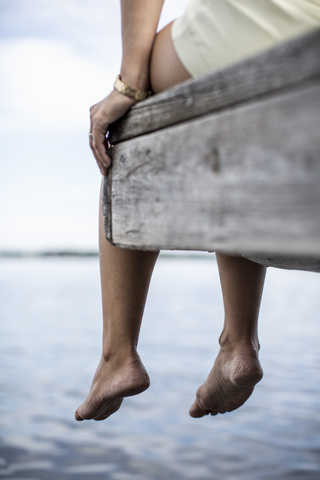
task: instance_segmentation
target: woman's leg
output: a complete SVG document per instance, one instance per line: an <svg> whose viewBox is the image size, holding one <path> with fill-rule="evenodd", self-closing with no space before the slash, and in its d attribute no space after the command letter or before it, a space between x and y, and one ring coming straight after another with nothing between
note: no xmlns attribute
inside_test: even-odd
<svg viewBox="0 0 320 480"><path fill-rule="evenodd" d="M122 249L112 246L105 238L102 212L100 207L100 233L99 240L101 280L103 311L103 349L101 359L94 377L91 389L87 399L77 410L75 416L76 420L90 419L103 420L119 409L124 397L137 394L149 387L149 378L136 350L141 323L150 280L157 257L159 252L145 252L134 250ZM158 92L176 84L190 77L178 58L173 47L171 39L171 26L167 26L158 34L154 44L151 73L151 83L154 91Z"/></svg>
<svg viewBox="0 0 320 480"><path fill-rule="evenodd" d="M213 415L234 410L239 407L246 401L253 391L255 384L261 380L263 373L258 358L259 345L258 334L258 318L266 268L242 257L217 254L217 259L220 276L225 312L225 318L224 327L219 341L221 346L219 354L205 383L198 389L196 399L190 410L190 415L194 417L201 417L209 413Z"/></svg>
<svg viewBox="0 0 320 480"><path fill-rule="evenodd" d="M173 22L162 29L157 35L154 43L150 65L150 78L152 89L155 93L158 93L168 89L182 82L191 78L191 76L180 60L177 54L172 41L171 32Z"/></svg>
<svg viewBox="0 0 320 480"><path fill-rule="evenodd" d="M93 380L90 392L85 402L76 410L75 419L80 420L88 419L103 420L119 409L124 397L133 395L143 392L149 385L149 378L136 350L137 346L142 317L152 272L159 252L145 252L118 248L110 244L105 238L102 209L100 205L99 236L100 268L103 312L103 342L101 359Z"/></svg>
<svg viewBox="0 0 320 480"><path fill-rule="evenodd" d="M258 358L259 343L258 341L257 326L259 310L265 275L265 268L241 257L217 254L217 258L223 295L225 311L225 324L220 339L221 349L207 380L197 391L197 398L190 410L190 414L195 417L202 416L209 412L213 414L234 410L243 404L251 394L255 385L262 377L262 370ZM151 64L151 80L154 91L161 91L191 77L177 56L171 38L171 24L160 32L155 43Z"/></svg>
<svg viewBox="0 0 320 480"><path fill-rule="evenodd" d="M103 342L103 351L100 363L96 372L88 398L75 414L77 420L90 419L102 420L114 413L121 405L123 397L139 393L148 387L149 379L136 350L145 301L153 269L158 252L142 252L114 247L107 242L104 235L102 212L100 218L100 262L104 321ZM254 385L263 375L257 359L257 349L246 349L238 333L244 332L253 340L258 310L254 307L250 312L256 311L256 317L250 315L239 331L239 319L245 317L248 305L259 307L264 275L263 267L254 268L244 259L219 255L218 260L226 310L225 327L221 339L221 351L205 384L198 389L196 401L189 411L192 416L201 416L209 412L215 413L236 409L246 400L251 393ZM162 91L191 77L180 61L172 44L170 24L157 35L152 54L150 71L152 88L156 92ZM243 278L247 278L248 286L254 287L256 278L258 289L244 290L250 297L249 304L242 295ZM233 348L226 349L225 339L232 339ZM230 404L230 398L236 398L235 402ZM242 373L249 369L249 375ZM232 350L231 356L225 353ZM250 362L245 361L250 355Z"/></svg>

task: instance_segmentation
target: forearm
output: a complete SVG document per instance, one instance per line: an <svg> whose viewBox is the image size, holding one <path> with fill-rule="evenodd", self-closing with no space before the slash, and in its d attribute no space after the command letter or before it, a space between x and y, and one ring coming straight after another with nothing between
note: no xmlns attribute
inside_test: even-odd
<svg viewBox="0 0 320 480"><path fill-rule="evenodd" d="M122 51L121 76L124 81L134 88L142 90L146 90L149 83L149 66L150 56L164 0L121 0L122 36Z"/></svg>

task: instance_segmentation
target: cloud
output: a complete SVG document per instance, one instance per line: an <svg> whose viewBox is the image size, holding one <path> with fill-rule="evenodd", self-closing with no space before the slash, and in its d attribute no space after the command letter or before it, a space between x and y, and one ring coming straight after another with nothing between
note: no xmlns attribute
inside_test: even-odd
<svg viewBox="0 0 320 480"><path fill-rule="evenodd" d="M103 98L112 88L112 83L119 70L121 55L120 20L120 0L69 0L63 3L50 0L0 0L0 141L1 149L0 172L0 214L2 222L0 248L16 249L67 247L91 248L97 244L96 216L100 176L88 146L89 106ZM176 16L182 13L188 0L166 0L161 25L166 24Z"/></svg>
<svg viewBox="0 0 320 480"><path fill-rule="evenodd" d="M119 70L121 57L120 18L120 2L105 2L105 0L70 0L64 4L63 8L50 0L33 0L31 9L29 0L3 0L0 9L0 75L2 87L2 94L0 102L0 127L2 131L14 131L22 129L26 131L63 131L67 129L73 130L87 125L89 106L104 97L112 88L113 81ZM173 2L165 2L161 23L163 25L183 12L187 0L177 0Z"/></svg>
<svg viewBox="0 0 320 480"><path fill-rule="evenodd" d="M63 5L47 0L32 0L32 6L28 0L3 0L0 9L0 73L2 92L0 103L0 127L2 131L61 131L78 129L88 124L88 112L89 106L99 100L111 90L113 81L119 70L121 54L120 25L120 13L119 2L111 2L107 3L103 0L70 0Z"/></svg>
<svg viewBox="0 0 320 480"><path fill-rule="evenodd" d="M112 50L120 37L120 1L90 0L69 0L63 4L49 0L1 0L0 7L0 38L7 39L35 37L55 41L64 41L72 45L84 54L89 54L102 60L107 50L109 40L114 39Z"/></svg>
<svg viewBox="0 0 320 480"><path fill-rule="evenodd" d="M0 73L3 95L0 101L0 128L7 130L60 130L80 128L88 122L88 107L105 96L112 87L112 83L118 68L99 64L73 50L69 44L34 38L27 39L4 42L0 45Z"/></svg>

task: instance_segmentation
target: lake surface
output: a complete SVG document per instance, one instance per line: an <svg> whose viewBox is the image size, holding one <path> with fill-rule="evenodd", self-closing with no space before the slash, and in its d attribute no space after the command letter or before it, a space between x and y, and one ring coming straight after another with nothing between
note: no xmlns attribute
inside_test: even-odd
<svg viewBox="0 0 320 480"><path fill-rule="evenodd" d="M213 253L191 257L162 257L157 264L152 283L140 339L139 351L151 377L151 387L140 396L127 398L118 412L104 422L74 422L73 412L86 396L100 355L101 333L101 307L98 259L87 258L0 259L0 478L22 480L26 479L39 480L162 480L166 479L227 480L288 479L315 480L320 478L320 278L318 274L269 269L260 316L261 359L265 375L246 404L237 411L223 415L193 419L188 414L196 389L206 378L218 349L218 340L223 320L222 300L216 264Z"/></svg>

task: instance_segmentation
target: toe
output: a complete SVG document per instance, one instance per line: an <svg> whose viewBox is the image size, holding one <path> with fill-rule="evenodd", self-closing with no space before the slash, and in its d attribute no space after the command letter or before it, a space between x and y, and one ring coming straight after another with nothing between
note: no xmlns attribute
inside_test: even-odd
<svg viewBox="0 0 320 480"><path fill-rule="evenodd" d="M78 409L75 413L75 415L74 415L76 420L78 421L82 421L84 420L80 415L78 411Z"/></svg>
<svg viewBox="0 0 320 480"><path fill-rule="evenodd" d="M196 400L191 407L189 411L190 416L194 418L200 418L206 415L208 413L200 407L197 402Z"/></svg>
<svg viewBox="0 0 320 480"><path fill-rule="evenodd" d="M75 414L75 417L77 421L90 420L93 418L92 411L86 403L82 404L77 410Z"/></svg>

